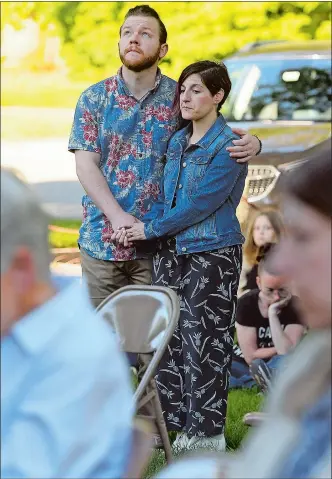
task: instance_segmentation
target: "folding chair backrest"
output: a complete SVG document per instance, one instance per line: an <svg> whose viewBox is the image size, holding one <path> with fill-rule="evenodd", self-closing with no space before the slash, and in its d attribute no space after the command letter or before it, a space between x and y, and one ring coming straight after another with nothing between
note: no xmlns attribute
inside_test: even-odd
<svg viewBox="0 0 332 479"><path fill-rule="evenodd" d="M144 392L156 368L160 361L177 325L180 313L179 301L175 292L168 288L159 286L147 286L134 285L121 288L112 294L96 309L112 326L118 336L122 350L126 352L145 354L154 353L153 357L135 393L135 400L138 401Z"/></svg>
<svg viewBox="0 0 332 479"><path fill-rule="evenodd" d="M148 286L126 286L116 291L103 301L97 310L112 326L118 336L122 350L126 352L137 353L151 353L155 351L163 341L171 336L176 326L179 315L179 302L177 296L173 291L166 287Z"/></svg>

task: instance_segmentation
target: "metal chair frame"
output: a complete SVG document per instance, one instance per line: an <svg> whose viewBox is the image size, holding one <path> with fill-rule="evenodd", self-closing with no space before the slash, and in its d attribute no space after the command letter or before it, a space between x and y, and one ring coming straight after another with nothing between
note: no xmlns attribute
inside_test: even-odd
<svg viewBox="0 0 332 479"><path fill-rule="evenodd" d="M155 423L159 432L168 464L172 459L172 451L166 426L164 419L154 376L159 363L162 358L177 325L180 313L179 301L175 292L166 287L157 286L129 285L121 288L110 295L99 305L96 311L109 321L114 330L118 333L122 349L127 353L134 353L138 354L140 365L138 372L139 383L134 394L137 414L145 406L150 405L153 414L145 417ZM145 296L150 299L148 315L151 315L150 321L150 339L146 337L146 343L140 346L136 344L132 334L126 334L124 324L120 324L119 321L126 321L132 326L135 319L131 317L134 312L129 310L134 306L127 301L129 296L132 300L135 296L141 298ZM115 318L116 307L122 307L120 318ZM150 344L159 336L159 345ZM153 312L152 297L156 302L156 306ZM154 317L159 311L159 318L153 322ZM135 324L136 332L139 324ZM167 311L165 315L165 307Z"/></svg>

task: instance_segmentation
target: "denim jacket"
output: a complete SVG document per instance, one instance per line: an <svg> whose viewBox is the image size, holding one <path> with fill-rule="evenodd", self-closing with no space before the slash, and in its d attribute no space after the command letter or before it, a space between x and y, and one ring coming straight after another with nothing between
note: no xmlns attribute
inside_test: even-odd
<svg viewBox="0 0 332 479"><path fill-rule="evenodd" d="M231 158L226 148L232 145L232 140L237 139L221 114L202 139L187 148L191 125L175 133L170 140L167 151L163 182L158 200L152 207L151 211L143 218L145 225L145 234L147 239L166 236L176 236L176 248L178 254L184 254L207 251L233 245L242 244L244 240L236 214L236 210L243 193L247 171L247 164L240 164Z"/></svg>

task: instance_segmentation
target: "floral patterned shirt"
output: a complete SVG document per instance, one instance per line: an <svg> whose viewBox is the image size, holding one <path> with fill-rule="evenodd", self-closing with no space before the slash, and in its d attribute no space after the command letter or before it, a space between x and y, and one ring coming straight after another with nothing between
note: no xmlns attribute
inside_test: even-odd
<svg viewBox="0 0 332 479"><path fill-rule="evenodd" d="M116 75L90 87L82 93L77 104L68 147L70 151L83 150L100 153L100 169L117 201L124 211L140 219L148 212L158 196L164 168L164 157L169 139L177 127L177 119L172 111L176 82L158 72L154 88L138 101L131 93L124 82L120 69ZM126 261L147 257L141 252L137 252L135 247L126 248L111 242L112 226L109 220L88 195L84 195L82 200L83 212L83 221L80 229L79 244L89 254L97 259L115 261Z"/></svg>

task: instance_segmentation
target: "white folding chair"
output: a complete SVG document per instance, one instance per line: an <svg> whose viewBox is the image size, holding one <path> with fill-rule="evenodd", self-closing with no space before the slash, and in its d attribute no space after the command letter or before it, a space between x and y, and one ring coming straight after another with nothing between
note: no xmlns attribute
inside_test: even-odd
<svg viewBox="0 0 332 479"><path fill-rule="evenodd" d="M179 300L175 292L168 288L157 286L145 286L133 285L121 288L112 294L101 303L97 310L111 325L116 332L119 339L122 350L127 353L137 353L141 363L138 373L139 383L135 393L136 411L144 410L149 412L142 416L155 423L159 433L168 463L172 458L172 451L166 426L163 416L156 385L154 378L154 374L178 323L180 312Z"/></svg>

